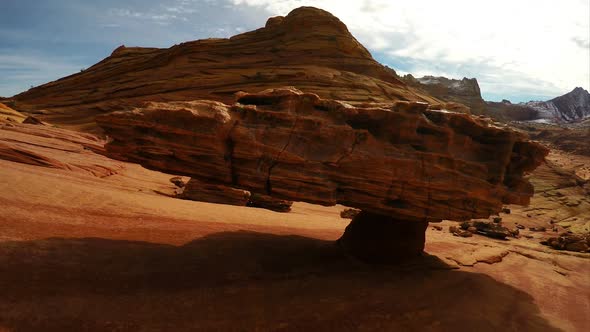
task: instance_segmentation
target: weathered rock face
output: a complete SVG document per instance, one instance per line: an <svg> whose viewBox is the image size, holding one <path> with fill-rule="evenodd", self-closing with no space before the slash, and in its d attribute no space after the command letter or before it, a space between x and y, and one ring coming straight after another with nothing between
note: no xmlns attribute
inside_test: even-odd
<svg viewBox="0 0 590 332"><path fill-rule="evenodd" d="M136 162L148 168L193 177L205 182L225 185L288 200L303 201L325 205L342 204L378 214L393 216L400 220L435 221L446 219L464 220L474 218L487 218L490 214L501 211L503 203L527 204L534 188L522 177L541 163L547 151L544 147L529 141L521 134L505 128L500 128L465 114L427 110L427 104L399 102L389 108L357 107L291 89L275 89L256 94L239 93L236 104L229 106L213 101L198 101L179 103L152 103L131 112L119 112L96 118L99 124L113 140L106 146L110 156Z"/></svg>
<svg viewBox="0 0 590 332"><path fill-rule="evenodd" d="M269 19L265 27L225 39L206 39L179 44L167 49L119 47L107 58L84 71L26 91L13 98L18 110L46 109L47 113L41 119L56 124L90 130L94 124L94 116L101 113L139 106L142 101L170 101L208 99L229 103L233 102L233 94L238 91L257 92L272 87L291 85L305 91L314 92L322 97L353 102L387 102L402 100L437 102L437 99L406 85L400 81L394 71L380 64L372 58L370 54L350 33L344 24L330 13L312 7L303 7L294 10L285 17L274 17Z"/></svg>

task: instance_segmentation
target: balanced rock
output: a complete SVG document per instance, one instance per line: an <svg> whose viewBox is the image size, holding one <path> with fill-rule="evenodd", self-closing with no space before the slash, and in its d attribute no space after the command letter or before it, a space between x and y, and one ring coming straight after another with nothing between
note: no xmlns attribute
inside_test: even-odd
<svg viewBox="0 0 590 332"><path fill-rule="evenodd" d="M235 104L230 106L219 102L202 100L189 102L151 103L130 112L118 112L98 117L97 122L111 139L106 148L110 156L139 163L147 168L193 177L207 183L229 186L282 199L326 205L341 204L366 211L361 220L373 215L391 216L388 222L413 222L421 230L426 222L445 219L462 220L485 218L502 210L503 204L528 204L534 189L523 176L541 163L548 149L529 140L522 134L466 114L428 109L428 104L416 102L396 102L387 106L368 104L355 106L291 88L278 88L256 93L239 93Z"/></svg>

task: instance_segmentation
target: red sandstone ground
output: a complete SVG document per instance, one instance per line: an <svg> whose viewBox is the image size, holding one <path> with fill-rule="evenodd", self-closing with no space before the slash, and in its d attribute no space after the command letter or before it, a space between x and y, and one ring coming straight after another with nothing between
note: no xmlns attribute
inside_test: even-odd
<svg viewBox="0 0 590 332"><path fill-rule="evenodd" d="M478 236L465 239L452 236L447 230L451 222L442 223L443 231L428 229L426 250L431 256L395 267L369 266L344 255L334 243L349 221L339 218L340 206L327 208L296 202L291 213L279 213L258 209L179 200L164 196L173 192L170 175L149 171L137 165L112 160L100 155L102 142L92 136L44 126L0 123L0 304L0 331L104 331L215 330L238 331L272 330L289 331L329 330L480 331L587 331L590 327L590 254L559 252L537 244L542 234L524 231L534 237L498 241ZM513 213L503 216L508 223L517 221L528 226L544 224L551 213L570 213L582 219L587 217L586 200L568 210L546 209L543 204L555 203L552 196L535 198L530 208L513 208ZM566 169L569 155L550 155ZM576 188L559 188L580 194ZM556 181L551 174L547 183Z"/></svg>

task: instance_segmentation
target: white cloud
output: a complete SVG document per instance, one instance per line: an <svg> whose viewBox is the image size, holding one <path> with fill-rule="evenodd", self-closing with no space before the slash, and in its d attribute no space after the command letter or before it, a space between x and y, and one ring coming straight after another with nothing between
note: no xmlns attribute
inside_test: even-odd
<svg viewBox="0 0 590 332"><path fill-rule="evenodd" d="M558 2L550 0L506 0L484 1L462 0L424 0L402 1L371 0L359 1L318 0L232 0L234 4L261 7L277 15L285 15L294 8L305 5L318 7L329 11L346 23L352 33L374 53L381 54L393 63L392 68L397 69L395 63L401 59L410 60L404 71L437 74L443 72L453 77L476 76L481 84L483 93L496 94L498 89L517 93L553 96L565 93L577 86L590 89L590 51L588 47L590 40L590 2L586 0L562 0ZM464 71L466 66L470 72Z"/></svg>

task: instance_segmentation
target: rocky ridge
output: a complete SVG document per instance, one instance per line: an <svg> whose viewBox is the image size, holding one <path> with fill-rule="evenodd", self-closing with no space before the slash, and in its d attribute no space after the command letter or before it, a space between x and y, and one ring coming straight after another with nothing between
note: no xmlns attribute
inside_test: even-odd
<svg viewBox="0 0 590 332"><path fill-rule="evenodd" d="M582 122L590 117L590 93L582 88L578 87L570 92L547 101L531 101L524 103L514 104L507 100L500 102L486 102L487 106L487 114L501 120L512 121L533 121L541 123L556 124L565 124Z"/></svg>
<svg viewBox="0 0 590 332"><path fill-rule="evenodd" d="M575 122L590 118L590 93L581 87L577 87L571 91L571 92L547 101L531 101L520 105L531 108L537 111L538 115L537 119L546 120L553 122Z"/></svg>
<svg viewBox="0 0 590 332"><path fill-rule="evenodd" d="M23 111L45 110L40 119L64 126L87 130L95 130L94 117L102 113L140 106L143 101L176 101L206 99L232 103L234 93L239 91L256 92L272 87L290 85L304 91L311 91L324 98L343 100L351 103L374 102L389 102L397 100L421 101L436 103L441 101L402 82L393 70L378 63L371 55L350 33L344 23L326 11L310 7L301 7L290 12L286 17L271 17L263 28L237 35L227 39L206 39L183 43L166 49L131 47L118 47L109 57L81 72L31 89L13 97L11 101L15 109Z"/></svg>

